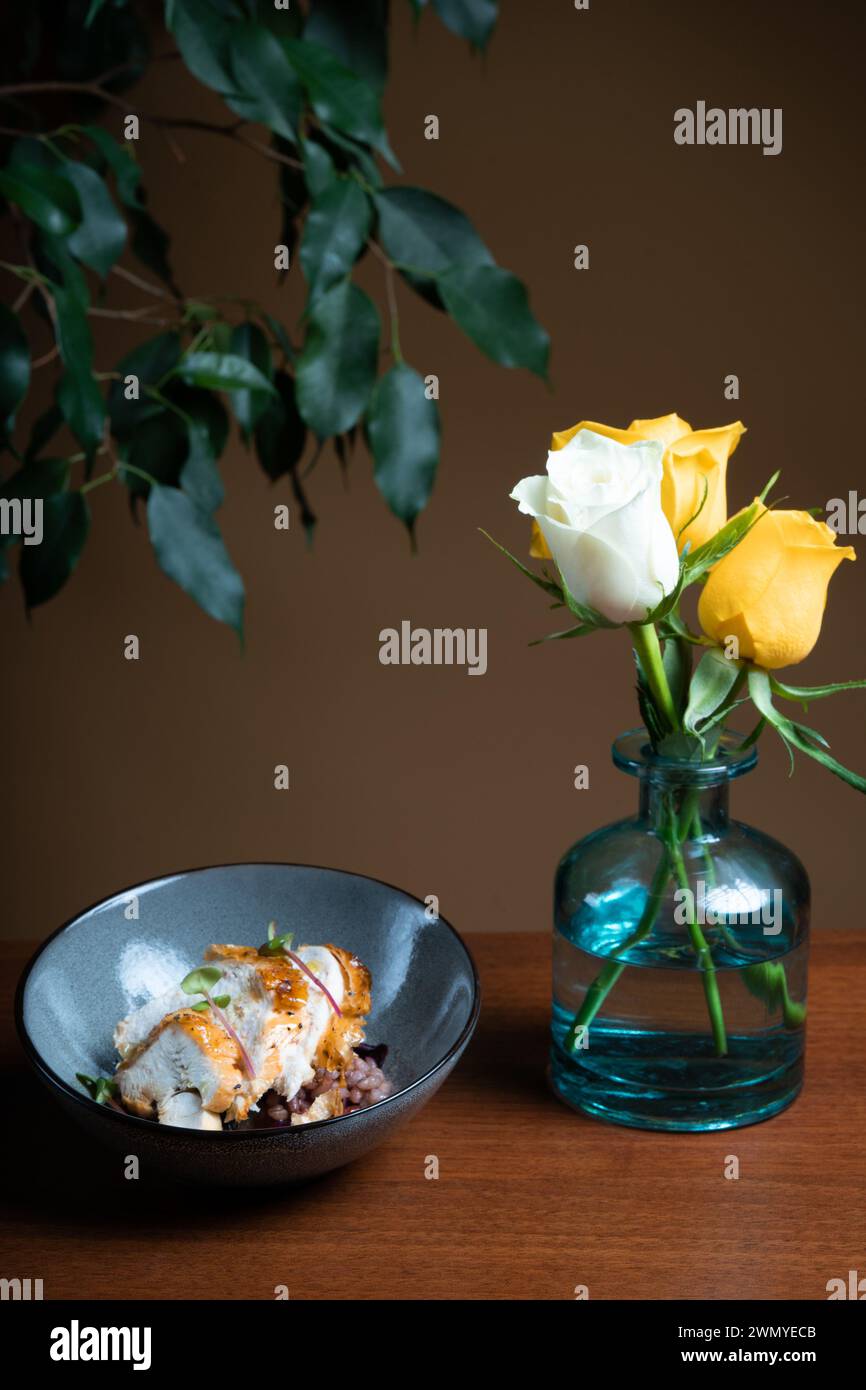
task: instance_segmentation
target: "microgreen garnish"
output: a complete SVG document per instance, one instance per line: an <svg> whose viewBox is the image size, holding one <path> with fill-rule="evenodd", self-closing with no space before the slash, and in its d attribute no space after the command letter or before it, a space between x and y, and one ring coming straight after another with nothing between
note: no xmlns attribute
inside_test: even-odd
<svg viewBox="0 0 866 1390"><path fill-rule="evenodd" d="M220 1008L224 1009L231 1001L231 996L226 994L214 996L214 1003ZM194 1011L203 1012L210 1007L210 1002L206 999L199 1003L191 1006Z"/></svg>
<svg viewBox="0 0 866 1390"><path fill-rule="evenodd" d="M122 1106L117 1102L116 1098L119 1093L118 1083L112 1079L104 1077L93 1078L81 1073L76 1073L76 1078L85 1088L93 1100L100 1104L105 1104L122 1111Z"/></svg>
<svg viewBox="0 0 866 1390"><path fill-rule="evenodd" d="M255 1068L238 1034L223 1011L231 1001L231 996L223 995L214 997L211 993L211 989L223 976L223 972L215 967L204 966L191 971L180 983L181 990L188 995L204 994L204 1001L190 1007L200 1012L209 1007L222 1026L236 1044L244 1067L250 1079L255 1080L256 1075Z"/></svg>
<svg viewBox="0 0 866 1390"><path fill-rule="evenodd" d="M260 949L260 954L275 955L284 954L305 976L309 980L318 987L325 996L337 1017L342 1017L342 1011L334 998L326 986L296 953L290 949L293 938L293 933L278 935L276 931L276 923L272 920L268 925L268 940Z"/></svg>

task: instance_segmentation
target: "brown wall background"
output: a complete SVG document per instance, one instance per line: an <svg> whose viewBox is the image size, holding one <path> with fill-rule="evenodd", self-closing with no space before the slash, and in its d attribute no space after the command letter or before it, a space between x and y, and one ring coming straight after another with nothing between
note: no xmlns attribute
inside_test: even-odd
<svg viewBox="0 0 866 1390"><path fill-rule="evenodd" d="M676 410L698 427L741 417L750 429L730 467L730 506L741 506L778 466L792 506L811 506L865 487L861 433L864 209L861 172L863 23L859 4L593 0L587 13L562 0L504 5L501 24L482 62L427 15L414 35L405 4L395 4L387 119L405 178L447 196L470 215L499 261L523 277L553 341L553 392L528 375L494 367L444 318L398 287L404 352L417 368L440 375L444 458L416 557L377 495L364 447L357 448L346 488L328 451L308 483L321 523L310 553L300 528L275 532L272 506L290 497L285 481L272 488L237 441L226 456L222 530L248 588L246 652L156 569L144 528L132 525L120 487L94 492L92 538L69 588L26 622L16 580L0 591L3 632L2 737L5 807L2 933L42 937L84 905L126 884L175 869L225 860L268 859L323 863L385 878L420 896L438 893L442 913L463 931L548 929L554 863L573 839L633 808L636 788L609 765L610 739L636 721L628 644L622 633L530 650L527 641L560 625L543 601L477 534L480 525L520 552L528 535L507 494L518 477L543 469L549 433L585 417L615 423ZM300 279L275 287L271 255L279 224L274 165L209 136L180 135L187 162L179 166L158 134L145 128L140 147L153 212L173 230L176 274L188 295L251 294L291 324L302 307ZM804 758L789 782L785 755L768 734L759 770L734 790L735 811L792 845L812 871L817 925L855 922L865 800ZM678 148L673 141L673 110L697 102L784 108L784 153L768 159L756 148ZM456 668L383 668L378 661L378 631L408 618L417 625L489 628L489 672L479 680ZM821 646L795 676L809 682L865 675L866 555L834 578ZM220 119L221 104L173 63L151 71L139 94L144 107ZM852 694L816 707L814 717L844 761L865 770L864 697ZM98 365L108 368L138 337L126 325L98 326ZM360 282L384 303L380 265L364 263ZM574 764L590 764L590 791L572 789ZM274 764L290 765L291 791L273 790ZM110 303L139 305L138 292L116 283ZM740 375L740 403L723 400L723 377ZM590 271L574 271L572 247L590 245ZM141 661L123 660L125 634L140 636ZM426 114L440 116L440 141L422 138Z"/></svg>

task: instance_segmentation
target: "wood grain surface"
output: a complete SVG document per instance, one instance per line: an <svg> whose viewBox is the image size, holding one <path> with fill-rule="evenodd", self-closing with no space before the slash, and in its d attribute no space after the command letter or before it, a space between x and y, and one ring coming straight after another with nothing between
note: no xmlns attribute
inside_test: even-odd
<svg viewBox="0 0 866 1390"><path fill-rule="evenodd" d="M427 1108L381 1148L352 1166L302 1188L254 1193L213 1192L124 1179L118 1162L64 1121L48 1094L30 1075L11 1023L12 992L29 950L21 944L2 947L3 1015L2 1063L6 1123L2 1276L43 1278L46 1299L270 1299L282 1284L294 1299L573 1299L576 1286L587 1285L591 1299L825 1299L827 1280L866 1269L866 932L834 929L818 933L812 956L806 1087L794 1107L769 1122L742 1130L703 1135L661 1135L616 1128L576 1115L552 1098L545 1082L550 960L547 936L507 934L469 938L481 974L485 1001L477 1034L460 1066ZM739 1157L739 1180L723 1176L729 1154ZM425 1160L438 1157L439 1179L425 1179Z"/></svg>

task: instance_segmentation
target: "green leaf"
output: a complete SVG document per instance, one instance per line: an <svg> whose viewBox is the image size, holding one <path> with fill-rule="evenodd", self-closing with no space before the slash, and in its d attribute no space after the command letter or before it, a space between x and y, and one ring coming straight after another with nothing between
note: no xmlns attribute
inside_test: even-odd
<svg viewBox="0 0 866 1390"><path fill-rule="evenodd" d="M215 522L197 507L186 492L159 484L150 489L147 505L148 528L155 555L163 571L173 580L211 616L230 625L242 638L244 598L243 583L232 563Z"/></svg>
<svg viewBox="0 0 866 1390"><path fill-rule="evenodd" d="M151 484L147 478L152 478L158 483L173 487L179 486L181 473L189 454L189 436L187 423L176 412L162 407L158 414L145 418L129 438L122 441L120 478L127 487L132 501L149 494Z"/></svg>
<svg viewBox="0 0 866 1390"><path fill-rule="evenodd" d="M304 30L304 38L326 48L348 69L356 73L378 91L383 89L387 74L387 0L351 0L350 5L344 0L312 0L310 15Z"/></svg>
<svg viewBox="0 0 866 1390"><path fill-rule="evenodd" d="M245 322L235 327L230 338L230 354L251 363L270 386L272 375L272 363L270 346L262 330L255 323ZM232 408L245 439L247 439L273 398L273 391L243 389L231 393Z"/></svg>
<svg viewBox="0 0 866 1390"><path fill-rule="evenodd" d="M689 686L692 669L692 660L690 647L687 641L672 636L665 640L663 651L663 667L677 712L681 717L688 701Z"/></svg>
<svg viewBox="0 0 866 1390"><path fill-rule="evenodd" d="M537 323L530 311L525 287L516 277L498 267L480 264L472 266L455 266L439 277L437 284L447 310L463 330L485 354L498 364L509 367L526 367L546 381L550 342L547 332Z"/></svg>
<svg viewBox="0 0 866 1390"><path fill-rule="evenodd" d="M38 417L33 426L30 441L25 452L25 461L29 462L36 459L42 449L51 439L63 423L62 413L56 405L52 405Z"/></svg>
<svg viewBox="0 0 866 1390"><path fill-rule="evenodd" d="M202 993L209 993L213 987L223 976L223 972L216 967L204 966L189 972L180 983L180 987L183 992L190 995Z"/></svg>
<svg viewBox="0 0 866 1390"><path fill-rule="evenodd" d="M182 347L180 336L174 330L160 334L145 342L121 359L116 368L120 380L112 381L108 396L108 411L113 434L119 439L127 439L145 420L163 412L163 404L147 393L147 387L153 388L172 372L180 358ZM125 379L130 376L138 377L138 399L127 399L127 392L135 389L133 385L126 386Z"/></svg>
<svg viewBox="0 0 866 1390"><path fill-rule="evenodd" d="M379 235L383 248L411 286L438 307L443 307L434 277L455 265L494 265L493 258L465 214L445 200L418 187L395 187L384 190L374 198L379 222Z"/></svg>
<svg viewBox="0 0 866 1390"><path fill-rule="evenodd" d="M580 624L569 629L547 634L540 638L532 640L529 644L531 646L540 645L549 641L555 641L585 636L597 630L593 625L585 624Z"/></svg>
<svg viewBox="0 0 866 1390"><path fill-rule="evenodd" d="M123 250L127 235L126 223L116 208L102 178L85 164L77 161L65 161L60 167L64 175L76 190L82 210L82 222L67 239L67 246L75 257L104 277L115 263Z"/></svg>
<svg viewBox="0 0 866 1390"><path fill-rule="evenodd" d="M435 402L426 398L424 379L406 363L397 363L381 378L375 387L366 418L366 429L374 461L374 480L391 511L412 530L416 518L426 505L433 487L439 459L439 417Z"/></svg>
<svg viewBox="0 0 866 1390"><path fill-rule="evenodd" d="M340 177L329 183L321 194L314 200L307 216L300 254L301 263L309 288L308 302L312 304L350 271L365 246L372 219L372 212L368 198L355 180Z"/></svg>
<svg viewBox="0 0 866 1390"><path fill-rule="evenodd" d="M66 371L57 388L57 402L69 427L82 445L89 461L93 456L102 438L105 413L105 405L97 383L92 374L93 342L86 314L72 292L58 286L53 295L57 316L58 343Z"/></svg>
<svg viewBox="0 0 866 1390"><path fill-rule="evenodd" d="M189 427L189 444L187 457L180 473L180 486L202 512L211 515L220 507L224 498L224 488L212 447L211 439L206 427L194 420Z"/></svg>
<svg viewBox="0 0 866 1390"><path fill-rule="evenodd" d="M128 144L121 145L103 127L90 125L80 127L83 134L89 138L97 147L114 175L118 194L125 206L137 209L142 207L139 191L142 175L140 167L131 152Z"/></svg>
<svg viewBox="0 0 866 1390"><path fill-rule="evenodd" d="M90 2L85 19L85 28L89 28L105 4L107 0L90 0ZM86 1080L79 1075L78 1080Z"/></svg>
<svg viewBox="0 0 866 1390"><path fill-rule="evenodd" d="M186 66L200 82L222 93L235 91L235 80L231 72L230 61L232 38L237 27L208 0L178 0L166 6L166 24L173 34Z"/></svg>
<svg viewBox="0 0 866 1390"><path fill-rule="evenodd" d="M845 690L866 688L866 681L858 680L827 684L823 686L803 687L795 687L787 685L771 675L770 684L773 693L786 700L799 703L806 707L814 700L822 699Z"/></svg>
<svg viewBox="0 0 866 1390"><path fill-rule="evenodd" d="M303 453L307 433L306 426L297 409L293 379L286 372L278 372L274 380L277 396L271 399L266 412L257 423L255 431L255 443L258 459L265 473L273 481L294 471Z"/></svg>
<svg viewBox="0 0 866 1390"><path fill-rule="evenodd" d="M377 150L396 167L396 163L387 141L377 92L336 59L327 49L308 40L286 39L284 45L289 59L305 88L314 111L319 120Z"/></svg>
<svg viewBox="0 0 866 1390"><path fill-rule="evenodd" d="M44 499L65 489L69 477L70 465L68 460L60 458L45 458L28 460L0 485L0 500L7 500ZM21 533L10 529L0 532L0 551L21 539ZM10 512L7 525L11 528L12 516Z"/></svg>
<svg viewBox="0 0 866 1390"><path fill-rule="evenodd" d="M737 661L727 659L720 648L710 648L703 654L692 676L688 702L683 720L685 729L690 734L699 735L698 725L707 720L724 706L743 669Z"/></svg>
<svg viewBox="0 0 866 1390"><path fill-rule="evenodd" d="M475 48L485 48L498 18L498 0L432 0L433 7L444 24L459 37L466 38Z"/></svg>
<svg viewBox="0 0 866 1390"><path fill-rule="evenodd" d="M336 177L336 171L333 159L323 145L312 139L301 139L301 147L303 156L305 188L313 199L318 198ZM292 173L291 169L285 172Z"/></svg>
<svg viewBox="0 0 866 1390"><path fill-rule="evenodd" d="M824 747L811 741L821 736L799 724L794 723L781 714L772 703L770 679L768 672L756 667L749 671L749 694L760 714L775 727L790 751L794 748L810 756L857 790L866 793L866 779L846 768L826 752Z"/></svg>
<svg viewBox="0 0 866 1390"><path fill-rule="evenodd" d="M31 608L50 599L60 590L76 567L88 534L90 522L90 511L86 500L78 490L45 497L43 504L43 537L40 545L32 546L22 545L19 570L27 607Z"/></svg>
<svg viewBox="0 0 866 1390"><path fill-rule="evenodd" d="M175 374L188 384L218 390L230 391L248 390L272 394L273 388L270 381L253 363L234 353L196 352L183 356L175 369Z"/></svg>
<svg viewBox="0 0 866 1390"><path fill-rule="evenodd" d="M45 168L34 164L16 164L14 175L0 170L0 194L18 207L41 229L58 236L66 236L79 226L82 214L79 198L75 188L67 179L59 177Z"/></svg>
<svg viewBox="0 0 866 1390"><path fill-rule="evenodd" d="M258 23L232 25L229 57L235 92L241 94L227 97L228 105L238 114L250 121L261 123L289 140L295 141L302 105L302 93L299 81L282 44L272 33Z"/></svg>
<svg viewBox="0 0 866 1390"><path fill-rule="evenodd" d="M103 1077L93 1078L81 1073L76 1073L76 1078L88 1092L91 1098L101 1104L105 1104L119 1093L119 1084L112 1079Z"/></svg>
<svg viewBox="0 0 866 1390"><path fill-rule="evenodd" d="M579 618L581 623L597 628L613 629L623 625L613 622L589 605L579 602L571 593L561 576L562 595L568 608Z"/></svg>
<svg viewBox="0 0 866 1390"><path fill-rule="evenodd" d="M382 187L383 181L374 157L364 145L342 133L332 126L322 123L318 135L327 142L328 149L334 159L338 172L350 171L357 168L371 187L375 189ZM337 151L340 155L339 160L336 156Z"/></svg>
<svg viewBox="0 0 866 1390"><path fill-rule="evenodd" d="M15 413L27 392L30 379L30 353L27 339L14 312L5 305L0 305L0 435L13 427Z"/></svg>
<svg viewBox="0 0 866 1390"><path fill-rule="evenodd" d="M494 540L483 528L479 528L482 534L527 578L549 595L561 601L565 600L560 584L532 571L506 548Z"/></svg>
<svg viewBox="0 0 866 1390"><path fill-rule="evenodd" d="M161 393L183 420L188 429L192 423L199 423L206 431L209 437L211 450L215 458L220 457L226 446L229 430L229 418L221 399L217 394L202 388L192 387L175 378L168 382Z"/></svg>
<svg viewBox="0 0 866 1390"><path fill-rule="evenodd" d="M296 365L296 396L301 416L320 439L343 433L352 427L364 412L375 381L378 355L379 319L374 303L358 288L346 279L320 298L310 313L306 340Z"/></svg>

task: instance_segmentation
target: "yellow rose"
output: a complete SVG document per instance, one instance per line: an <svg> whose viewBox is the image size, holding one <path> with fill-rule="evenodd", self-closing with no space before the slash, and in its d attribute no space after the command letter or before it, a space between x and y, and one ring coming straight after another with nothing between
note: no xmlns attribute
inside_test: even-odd
<svg viewBox="0 0 866 1390"><path fill-rule="evenodd" d="M584 420L570 429L552 434L551 450L561 449L579 431L589 429L624 444L630 444L649 439L659 440L664 446L662 493L662 507L674 533L680 551L689 541L692 552L716 533L727 522L726 476L727 463L745 429L742 423L694 432L686 420L673 413L662 417L633 420L627 430ZM533 523L530 555L549 559L549 552L537 526ZM700 508L700 513L691 525L685 526ZM701 507L706 484L706 501Z"/></svg>
<svg viewBox="0 0 866 1390"><path fill-rule="evenodd" d="M842 559L856 559L852 546L836 547L836 532L804 511L762 510L760 517L743 540L714 567L700 597L698 612L703 631L722 646L731 635L739 641L739 656L771 670L798 663L810 653L819 637L829 581Z"/></svg>
<svg viewBox="0 0 866 1390"><path fill-rule="evenodd" d="M634 420L628 430L638 439L659 439L664 445L662 495L662 507L676 537L679 551L689 542L692 552L715 534L727 521L726 473L728 460L746 429L739 421L727 426L695 431L676 414L652 420ZM700 513L690 525L685 525L700 509ZM701 506L706 487L706 501Z"/></svg>

